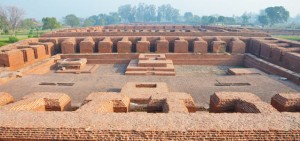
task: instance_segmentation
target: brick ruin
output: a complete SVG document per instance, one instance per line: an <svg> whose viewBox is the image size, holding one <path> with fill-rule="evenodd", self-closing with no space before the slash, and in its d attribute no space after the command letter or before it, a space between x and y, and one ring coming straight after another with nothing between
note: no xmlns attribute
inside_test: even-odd
<svg viewBox="0 0 300 141"><path fill-rule="evenodd" d="M0 91L0 140L299 140L300 134L300 94L296 92L278 93L271 98L269 102L264 101L254 93L236 91L232 89L225 91L216 91L210 98L209 107L204 109L195 103L196 99L186 92L171 92L165 82L127 82L119 92L94 92L89 94L80 105L74 106L69 93L39 91L30 94L20 99L15 100L12 94ZM154 25L133 24L70 29L66 29L44 34L41 38L29 39L5 46L0 48L0 85L20 77L33 74L44 74L54 69L56 73L92 73L103 64L128 64L123 75L130 77L130 75L155 75L163 79L167 77L177 77L176 65L244 66L241 68L228 68L228 74L237 76L246 75L260 75L264 73L273 74L283 77L296 84L300 85L300 64L300 43L271 37L267 33L259 32L249 29L205 26L167 25ZM232 83L220 83L215 85L233 85Z"/></svg>
<svg viewBox="0 0 300 141"><path fill-rule="evenodd" d="M297 140L300 133L297 125L300 121L299 117L299 93L287 94L280 94L273 96L271 104L264 102L254 94L242 92L217 92L211 96L209 112L204 112L197 113L198 109L190 95L186 93L178 92L170 92L166 83L158 82L129 82L123 87L119 93L113 92L98 92L92 93L87 97L79 108L72 108L70 98L67 94L61 93L35 93L25 96L22 100L16 101L10 104L1 105L0 112L1 117L0 122L1 126L0 138L6 140L20 139L45 140L154 140L167 140L171 139L184 140L217 139L240 140L257 140L261 139L266 140ZM7 103L11 102L11 96L5 92L0 98ZM44 111L59 111L57 112L46 112ZM22 132L22 134L14 134L18 132Z"/></svg>
<svg viewBox="0 0 300 141"><path fill-rule="evenodd" d="M175 69L172 60L167 60L165 54L140 54L138 58L139 59L135 59L131 60L127 67L127 69L125 73L127 75L156 75L171 76L175 75Z"/></svg>

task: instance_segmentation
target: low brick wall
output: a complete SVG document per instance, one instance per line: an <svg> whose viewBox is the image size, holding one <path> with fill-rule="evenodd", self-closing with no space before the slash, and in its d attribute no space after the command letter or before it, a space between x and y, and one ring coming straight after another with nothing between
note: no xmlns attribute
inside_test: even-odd
<svg viewBox="0 0 300 141"><path fill-rule="evenodd" d="M273 64L266 61L262 59L256 57L256 56L249 54L245 54L244 64L246 67L255 68L256 68L263 71L267 73L275 74L286 78L297 84L300 84L300 76L299 74L284 68Z"/></svg>
<svg viewBox="0 0 300 141"><path fill-rule="evenodd" d="M263 114L238 114L234 113L230 114L183 114L179 113L165 114L130 113L102 114L79 114L68 112L5 112L1 111L0 114L0 140L11 140L15 139L22 140L28 139L33 140L299 140L300 134L300 129L298 125L300 122L300 113Z"/></svg>
<svg viewBox="0 0 300 141"><path fill-rule="evenodd" d="M175 65L226 65L239 66L243 65L244 55L242 54L233 55L227 54L204 54L184 53L167 53L165 58L172 60ZM71 58L87 58L89 64L110 64L114 63L121 64L127 64L129 63L131 59L137 59L139 54L137 53L124 54L112 53L100 54L102 53L96 53L92 54L62 54L61 57L62 59Z"/></svg>

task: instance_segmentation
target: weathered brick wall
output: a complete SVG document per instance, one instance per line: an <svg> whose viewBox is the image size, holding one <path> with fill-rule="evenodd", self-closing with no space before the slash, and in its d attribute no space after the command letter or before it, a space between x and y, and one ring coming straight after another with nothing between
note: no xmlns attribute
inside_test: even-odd
<svg viewBox="0 0 300 141"><path fill-rule="evenodd" d="M241 28L216 27L206 26L199 26L165 25L164 26L160 25L150 25L152 26L144 25L119 25L115 26L95 27L76 29L67 29L45 34L41 37L68 37L91 36L162 36L160 35L167 36L223 36L235 36L258 37L266 37L270 35L262 32L253 32L249 30Z"/></svg>
<svg viewBox="0 0 300 141"><path fill-rule="evenodd" d="M252 68L256 68L263 71L267 73L270 73L278 75L286 78L297 84L300 84L300 75L298 73L294 73L294 72L279 66L273 64L266 61L255 56L250 54L246 54L245 57L244 62L244 66Z"/></svg>
<svg viewBox="0 0 300 141"><path fill-rule="evenodd" d="M288 113L282 114L267 114L269 115L254 114L174 114L169 115L163 114L141 114L137 113L131 114L97 114L79 115L72 113L15 113L6 113L0 112L1 117L0 121L1 125L0 130L0 139L4 140L15 139L28 139L35 140L39 139L60 140L299 140L300 132L298 125L299 121L299 113L292 114ZM9 123L5 123L9 116L15 116ZM21 122L17 125L10 122ZM26 122L23 121L25 117ZM52 123L54 119L56 122Z"/></svg>
<svg viewBox="0 0 300 141"><path fill-rule="evenodd" d="M259 97L250 93L238 92L233 93L227 92L218 92L211 96L216 99L211 101L211 110L216 110L216 106L228 108L233 108L237 106L236 111L241 113L210 113L206 112L196 113L196 109L192 98L189 94L183 93L169 92L166 83L158 82L131 82L124 86L120 93L110 92L99 92L90 94L85 100L84 104L80 108L74 112L70 112L63 111L70 102L70 97L63 93L36 93L26 96L22 100L12 104L6 105L0 109L0 140L300 140L300 113L285 112L281 113L275 110L270 110L272 105L260 101ZM287 94L278 94L288 101L276 105L282 106L295 106L299 108L299 93ZM147 112L129 112L130 102L144 102L148 102L148 107ZM63 112L40 112L45 110L50 111L54 110ZM22 111L14 108L24 106ZM32 101L37 101L37 106L32 105ZM278 101L285 101L281 99L274 98ZM165 112L163 113L153 113L151 112ZM150 91L148 87L152 87Z"/></svg>
<svg viewBox="0 0 300 141"><path fill-rule="evenodd" d="M105 36L99 37L93 37L93 41L98 44L97 50L93 49L93 51L89 50L89 53L98 53L96 52L105 53L135 53L142 52L140 53L149 52L166 53L170 52L179 53L187 53L191 52L196 53L222 53L226 52L236 54L243 54L249 47L248 43L250 39L246 37L227 37L209 36L199 37L195 36L191 37L185 36L168 36L164 37L154 36L115 36L111 37ZM80 50L76 51L76 47L81 44L81 42L85 43L84 39L87 37L76 37L74 42L71 48L73 53L80 53ZM57 38L59 47L57 50L65 51L65 45L67 44L62 44L63 41L69 41L71 38L64 37ZM44 40L49 41L49 37ZM140 40L143 39L143 41Z"/></svg>
<svg viewBox="0 0 300 141"><path fill-rule="evenodd" d="M18 69L24 66L24 59L23 52L21 50L17 50L15 49L13 50L9 50L5 52L0 52L0 67L9 67L13 70Z"/></svg>

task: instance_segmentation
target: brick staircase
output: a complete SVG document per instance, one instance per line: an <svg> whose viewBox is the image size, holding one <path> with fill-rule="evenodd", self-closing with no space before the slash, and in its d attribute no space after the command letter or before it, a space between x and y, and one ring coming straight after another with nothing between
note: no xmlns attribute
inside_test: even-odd
<svg viewBox="0 0 300 141"><path fill-rule="evenodd" d="M175 75L175 71L174 67L173 62L172 60L167 60L165 54L140 54L138 59L135 59L131 60L129 64L125 73L125 75L154 75L169 76L173 76Z"/></svg>

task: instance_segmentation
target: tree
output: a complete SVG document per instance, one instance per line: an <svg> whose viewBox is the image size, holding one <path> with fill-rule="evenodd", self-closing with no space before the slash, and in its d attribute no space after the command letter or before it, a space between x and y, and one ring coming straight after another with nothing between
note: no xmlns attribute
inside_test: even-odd
<svg viewBox="0 0 300 141"><path fill-rule="evenodd" d="M277 23L282 23L287 22L287 21L289 17L289 11L287 11L284 7L280 6L277 6L273 7L269 7L265 9L265 12L270 20L270 22L271 26Z"/></svg>
<svg viewBox="0 0 300 141"><path fill-rule="evenodd" d="M117 24L121 22L121 19L118 13L116 12L112 12L108 14L110 15L107 16L107 21L109 22L106 22L110 25L111 24Z"/></svg>
<svg viewBox="0 0 300 141"><path fill-rule="evenodd" d="M80 19L76 16L73 14L69 14L71 15L67 15L64 19L64 22L65 24L70 26L73 27L80 26Z"/></svg>
<svg viewBox="0 0 300 141"><path fill-rule="evenodd" d="M53 29L61 27L60 26L60 24L55 17L46 17L42 19L43 24L42 29L49 29L53 30Z"/></svg>
<svg viewBox="0 0 300 141"><path fill-rule="evenodd" d="M21 27L25 29L31 29L35 27L36 21L35 23L34 19L27 18L29 19L25 19L21 21Z"/></svg>
<svg viewBox="0 0 300 141"><path fill-rule="evenodd" d="M245 25L249 23L249 19L251 18L250 14L249 14L245 12L241 17L242 19L242 23Z"/></svg>
<svg viewBox="0 0 300 141"><path fill-rule="evenodd" d="M93 26L94 26L96 22L97 21L91 18L88 18L84 20L83 25L84 27Z"/></svg>
<svg viewBox="0 0 300 141"><path fill-rule="evenodd" d="M195 25L199 25L201 23L201 19L198 15L194 15L193 18L192 24Z"/></svg>
<svg viewBox="0 0 300 141"><path fill-rule="evenodd" d="M235 24L236 22L235 18L233 17L225 17L224 22L226 24Z"/></svg>
<svg viewBox="0 0 300 141"><path fill-rule="evenodd" d="M152 5L146 5L145 8L145 15L143 16L145 16L144 20L147 22L151 22L156 21L157 17L156 19L156 6L151 4Z"/></svg>
<svg viewBox="0 0 300 141"><path fill-rule="evenodd" d="M259 16L258 17L258 21L262 24L263 28L264 26L269 24L270 22L269 21L269 17L266 15L261 15Z"/></svg>
<svg viewBox="0 0 300 141"><path fill-rule="evenodd" d="M224 23L226 18L223 16L219 16L218 18L218 22L222 23L223 24Z"/></svg>
<svg viewBox="0 0 300 141"><path fill-rule="evenodd" d="M137 8L136 9L136 16L135 14L136 21L140 22L144 22L145 20L145 14L146 10L145 12L146 6L144 3L139 3Z"/></svg>
<svg viewBox="0 0 300 141"><path fill-rule="evenodd" d="M185 22L189 23L192 22L194 17L192 12L185 12L184 15Z"/></svg>
<svg viewBox="0 0 300 141"><path fill-rule="evenodd" d="M118 9L118 13L125 22L134 22L135 20L136 11L136 7L132 7L129 3L128 5L124 5L119 7Z"/></svg>
<svg viewBox="0 0 300 141"><path fill-rule="evenodd" d="M209 24L213 24L217 22L218 21L217 17L213 16L209 16L209 22L208 20Z"/></svg>
<svg viewBox="0 0 300 141"><path fill-rule="evenodd" d="M179 10L174 8L169 4L165 5L162 5L158 7L158 12L157 10L158 15L157 18L159 22L177 22L178 19L180 14L179 15Z"/></svg>
<svg viewBox="0 0 300 141"><path fill-rule="evenodd" d="M8 20L9 22L9 24L12 29L14 35L15 35L15 31L16 29L19 25L21 21L22 20L25 13L24 10L15 6L8 6L10 7L6 7Z"/></svg>

